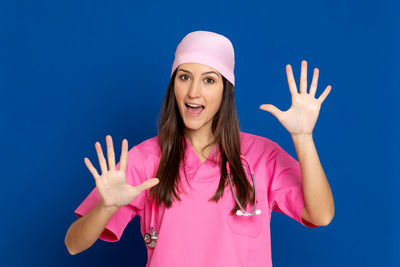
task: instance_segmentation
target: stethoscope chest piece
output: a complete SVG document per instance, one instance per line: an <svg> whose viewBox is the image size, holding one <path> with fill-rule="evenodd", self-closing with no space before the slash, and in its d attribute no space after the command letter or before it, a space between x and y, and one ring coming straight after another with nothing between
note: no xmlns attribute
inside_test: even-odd
<svg viewBox="0 0 400 267"><path fill-rule="evenodd" d="M251 174L253 184L254 198L254 205L252 213L246 211L242 206L236 195L233 185L232 181L231 176L230 166L228 160L226 163L227 174L233 195L234 195L236 202L240 208L240 210L237 210L236 213L237 216L245 216L260 215L262 210L256 208L257 199L256 196L256 186L255 182L254 173L252 167L244 156L240 155L241 159L245 161ZM156 246L156 242L158 237L157 231L153 227L155 224L155 204L153 204L151 208L151 214L150 231L144 234L143 238L145 245L150 248L154 248Z"/></svg>
<svg viewBox="0 0 400 267"><path fill-rule="evenodd" d="M154 229L153 231L153 227L150 227L150 233L146 233L144 236L144 241L147 246L151 248L153 248L155 247L158 235L158 234Z"/></svg>

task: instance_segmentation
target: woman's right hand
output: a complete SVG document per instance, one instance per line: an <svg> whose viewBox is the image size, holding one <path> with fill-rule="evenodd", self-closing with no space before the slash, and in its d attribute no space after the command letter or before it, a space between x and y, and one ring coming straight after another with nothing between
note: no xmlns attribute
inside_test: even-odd
<svg viewBox="0 0 400 267"><path fill-rule="evenodd" d="M96 186L101 199L101 204L105 207L120 207L128 204L134 200L139 194L155 185L159 182L159 178L152 178L147 180L141 184L136 186L132 186L126 182L126 171L128 152L128 143L126 139L123 140L120 161L119 170L115 170L115 159L112 139L110 135L106 136L107 152L109 168L107 170L107 163L104 157L100 143L96 141L95 145L102 173L100 176L97 171L93 166L89 159L85 157L84 161L87 167L92 174L96 182Z"/></svg>

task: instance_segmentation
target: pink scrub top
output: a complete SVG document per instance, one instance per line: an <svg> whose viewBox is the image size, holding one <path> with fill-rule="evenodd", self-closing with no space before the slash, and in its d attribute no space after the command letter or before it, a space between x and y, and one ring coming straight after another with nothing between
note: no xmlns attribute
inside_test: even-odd
<svg viewBox="0 0 400 267"><path fill-rule="evenodd" d="M188 267L221 266L238 267L249 266L272 267L270 231L270 222L272 210L285 214L305 226L312 228L319 227L301 218L304 203L301 172L299 162L282 149L277 143L267 138L247 133L240 132L241 144L241 152L252 166L256 182L257 198L256 208L261 210L261 215L245 216L229 215L236 202L229 185L225 189L224 194L217 203L209 200L217 190L220 178L220 169L211 159L217 160L218 153L215 145L207 160L202 163L186 138L187 148L185 155L185 164L181 163L180 173L183 189L180 195L181 201L174 201L170 209L166 209L163 204L155 209L155 227L159 234L155 248L147 247L148 259L146 267ZM132 185L139 185L144 181L155 176L160 158L160 152L156 135L129 149L126 174L127 182ZM120 208L109 221L99 238L105 241L112 242L118 241L127 225L135 216L139 214L142 236L149 231L151 216L151 202L147 197L148 189L129 204ZM85 215L99 203L100 197L95 187L74 212L79 217ZM253 182L244 160L243 165L250 183ZM245 210L252 213L253 204L249 204ZM115 167L119 169L119 162ZM185 178L185 170L188 183Z"/></svg>

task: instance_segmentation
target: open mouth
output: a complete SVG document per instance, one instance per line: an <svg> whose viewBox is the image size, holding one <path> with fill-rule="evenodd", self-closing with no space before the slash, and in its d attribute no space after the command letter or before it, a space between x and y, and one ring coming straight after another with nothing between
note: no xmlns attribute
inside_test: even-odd
<svg viewBox="0 0 400 267"><path fill-rule="evenodd" d="M199 116L205 108L205 106L203 105L197 105L185 103L185 105L189 114L190 115L195 116Z"/></svg>

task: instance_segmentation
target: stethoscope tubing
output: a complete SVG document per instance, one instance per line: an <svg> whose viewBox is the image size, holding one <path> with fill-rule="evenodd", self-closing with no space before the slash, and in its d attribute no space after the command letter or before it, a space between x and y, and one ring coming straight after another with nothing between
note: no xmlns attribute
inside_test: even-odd
<svg viewBox="0 0 400 267"><path fill-rule="evenodd" d="M249 168L252 179L254 191L254 201L253 210L250 214L246 211L245 210L240 203L240 202L237 197L232 184L230 166L228 161L226 162L226 166L228 177L230 183L231 189L235 198L237 203L239 206L241 210L237 210L236 213L236 215L240 216L241 215L249 216L254 215L258 215L262 212L259 210L256 211L256 188L254 174L252 167L247 160L243 155L240 155L241 159L243 159L246 163Z"/></svg>
<svg viewBox="0 0 400 267"><path fill-rule="evenodd" d="M227 160L226 165L227 173L230 184L231 189L237 203L241 209L236 211L236 215L241 216L241 215L248 216L257 215L261 214L261 210L256 210L256 188L254 174L252 167L247 160L243 155L240 155L240 158L245 161L245 162L249 168L251 175L253 184L254 194L254 202L253 211L249 214L242 206L236 195L231 178L231 174L230 165L228 161ZM145 241L146 245L152 248L155 246L156 239L158 234L155 230L154 226L155 214L155 205L153 202L152 206L151 211L150 233L146 233L144 237L145 237Z"/></svg>

